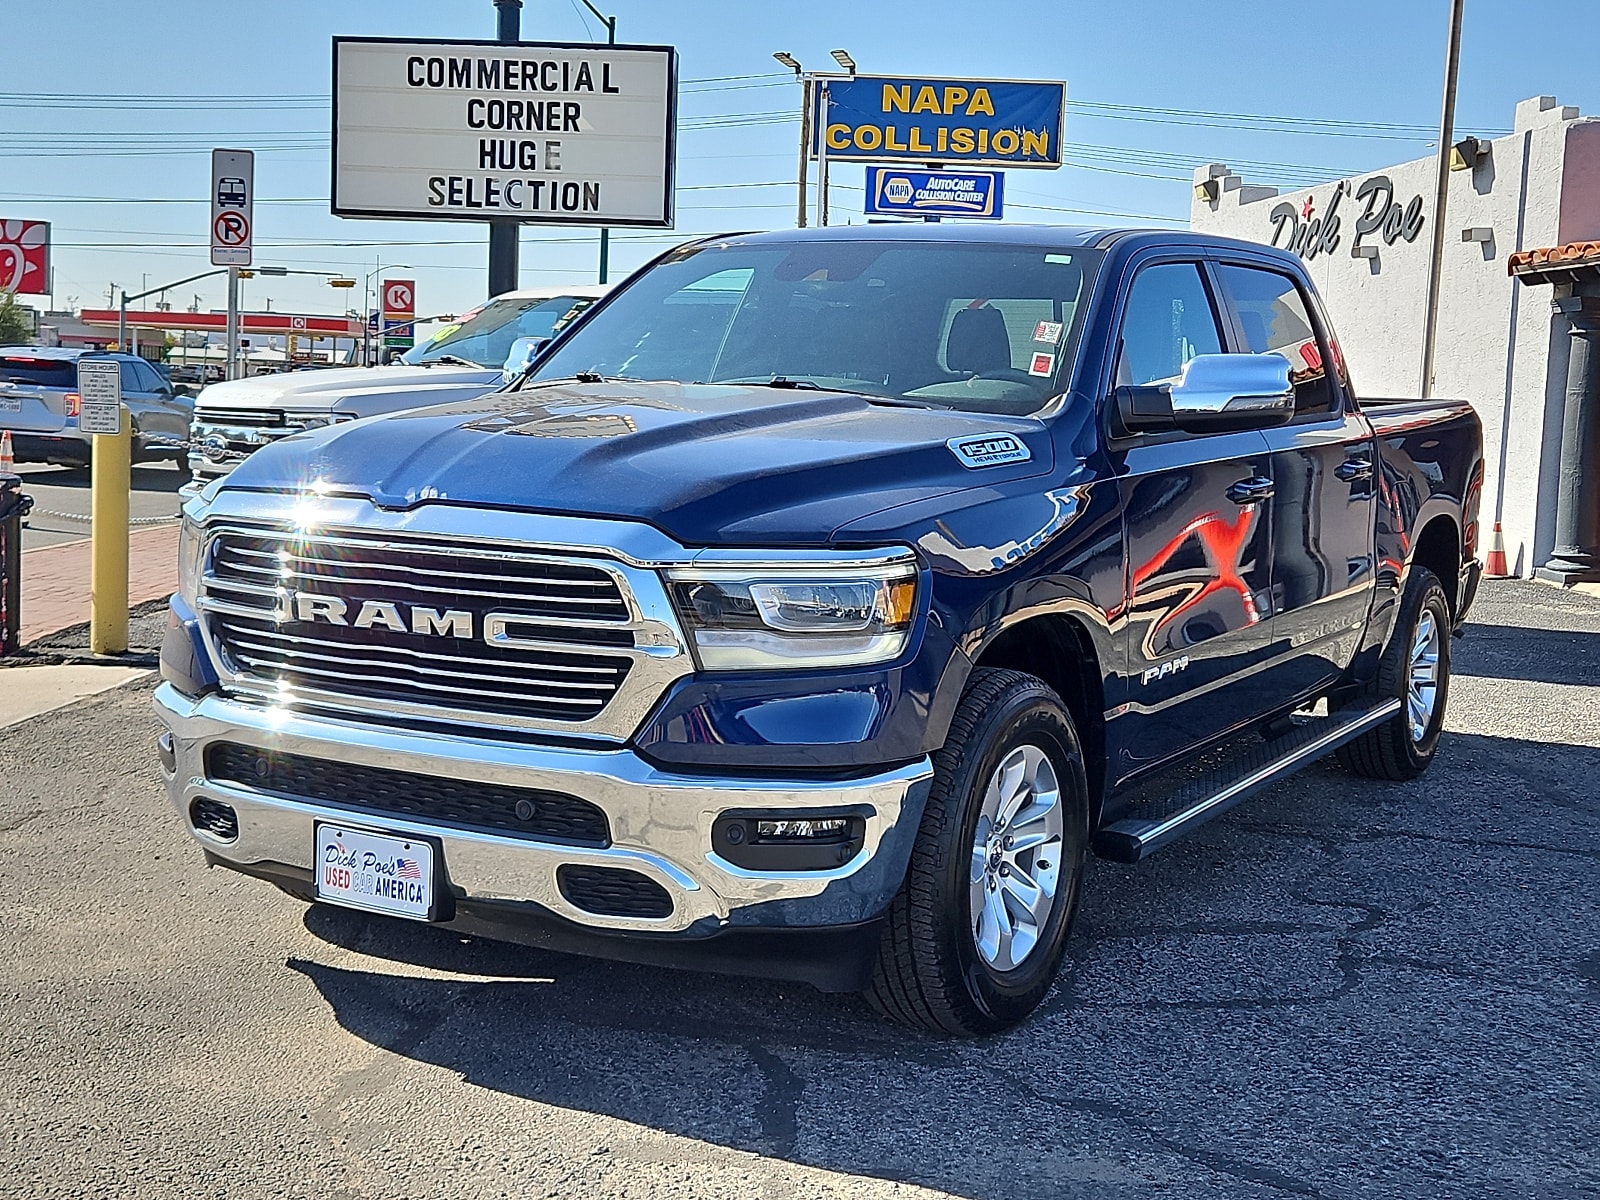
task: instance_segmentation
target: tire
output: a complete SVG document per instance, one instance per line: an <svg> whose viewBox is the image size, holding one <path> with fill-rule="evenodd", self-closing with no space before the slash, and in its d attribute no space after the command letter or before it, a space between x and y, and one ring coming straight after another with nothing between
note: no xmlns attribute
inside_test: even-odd
<svg viewBox="0 0 1600 1200"><path fill-rule="evenodd" d="M1338 759L1347 770L1362 777L1399 781L1415 779L1427 769L1436 753L1448 700L1452 623L1448 601L1439 580L1426 568L1414 565L1403 598L1397 624L1382 657L1375 683L1346 707L1369 706L1390 698L1400 698L1404 706L1394 717L1336 751ZM1424 683L1429 666L1434 674L1431 694ZM1424 643L1432 647L1431 651L1418 649ZM1425 712L1418 713L1425 698Z"/></svg>
<svg viewBox="0 0 1600 1200"><path fill-rule="evenodd" d="M890 906L868 999L883 1015L909 1026L966 1037L994 1033L1022 1022L1041 1002L1057 974L1078 903L1088 836L1088 791L1080 741L1070 715L1055 692L1038 678L1014 670L975 669L955 714L945 745L933 755L935 776L902 888ZM1008 797L997 788L1003 764L1019 786L1009 826L1019 840L1045 838L1032 848L1012 849L1012 837L985 812L985 800L1005 817ZM1043 919L1022 921L1019 894L1043 895L1053 881L1053 894L1034 906ZM1051 779L1055 784L1055 805L1034 803L1032 795L1048 796ZM1009 940L999 931L997 914L1003 914L1013 932Z"/></svg>

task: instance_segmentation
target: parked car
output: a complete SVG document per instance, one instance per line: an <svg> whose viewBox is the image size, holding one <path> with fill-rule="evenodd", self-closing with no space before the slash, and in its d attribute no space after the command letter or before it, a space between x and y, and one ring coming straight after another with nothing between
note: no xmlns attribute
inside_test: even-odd
<svg viewBox="0 0 1600 1200"><path fill-rule="evenodd" d="M548 338L568 324L608 289L603 285L568 285L517 291L498 296L441 329L403 355L399 363L376 368L332 368L312 372L286 371L207 386L199 398L190 439L189 461L195 490L228 472L255 450L293 433L415 406L449 403L478 396L503 384L505 359L514 341L522 337Z"/></svg>
<svg viewBox="0 0 1600 1200"><path fill-rule="evenodd" d="M1409 781L1427 769L1442 739L1452 645L1476 591L1482 429L1468 403L1359 399L1302 262L1270 247L1170 231L897 225L714 237L671 251L559 336L528 374L500 393L284 439L185 508L180 576L156 700L167 789L209 862L272 881L295 896L553 948L861 988L892 1018L938 1031L981 1035L1021 1021L1058 974L1089 853L1135 862L1325 754L1362 777Z"/></svg>
<svg viewBox="0 0 1600 1200"><path fill-rule="evenodd" d="M86 466L91 458L91 436L78 430L79 405L77 364L87 357L115 359L121 366L122 400L129 410L134 437L134 461L185 460L188 433L193 414L193 399L175 388L156 366L136 356L66 348L11 346L0 348L0 430L10 430L16 461Z"/></svg>

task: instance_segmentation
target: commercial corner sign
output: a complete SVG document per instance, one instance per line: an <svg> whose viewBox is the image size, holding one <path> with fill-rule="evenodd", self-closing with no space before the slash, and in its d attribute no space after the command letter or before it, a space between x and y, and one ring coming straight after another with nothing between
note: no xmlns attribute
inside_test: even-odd
<svg viewBox="0 0 1600 1200"><path fill-rule="evenodd" d="M868 166L866 177L866 214L1002 219L1003 213L1003 174L993 171L941 171L911 170L898 167Z"/></svg>
<svg viewBox="0 0 1600 1200"><path fill-rule="evenodd" d="M116 359L85 357L79 360L77 376L80 399L79 430L88 434L115 435L121 432L121 365Z"/></svg>
<svg viewBox="0 0 1600 1200"><path fill-rule="evenodd" d="M859 75L818 77L812 91L812 154L816 157L824 144L829 159L839 161L894 161L1049 168L1062 165L1061 137L1066 84L1062 82L960 80ZM826 121L820 117L824 90L828 108Z"/></svg>
<svg viewBox="0 0 1600 1200"><path fill-rule="evenodd" d="M671 227L673 220L677 63L673 47L334 38L333 43L333 153L332 212L342 216L451 220L503 220L556 225Z"/></svg>
<svg viewBox="0 0 1600 1200"><path fill-rule="evenodd" d="M211 221L210 231L211 261L214 266L250 266L252 262L253 232L253 151L217 148L212 151L212 174L210 195Z"/></svg>
<svg viewBox="0 0 1600 1200"><path fill-rule="evenodd" d="M0 293L8 292L26 295L50 294L49 245L49 222L0 218Z"/></svg>

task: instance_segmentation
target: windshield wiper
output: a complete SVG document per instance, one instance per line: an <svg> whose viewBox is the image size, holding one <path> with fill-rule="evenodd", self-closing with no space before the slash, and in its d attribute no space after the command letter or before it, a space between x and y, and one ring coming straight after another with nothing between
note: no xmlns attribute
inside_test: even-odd
<svg viewBox="0 0 1600 1200"><path fill-rule="evenodd" d="M811 379L796 378L779 375L766 379L743 379L719 381L728 384L767 387L782 389L817 391L831 390L836 391L841 389L825 388Z"/></svg>
<svg viewBox="0 0 1600 1200"><path fill-rule="evenodd" d="M453 354L445 353L427 360L421 365L430 366L440 363L448 363L480 370L488 369L484 365Z"/></svg>

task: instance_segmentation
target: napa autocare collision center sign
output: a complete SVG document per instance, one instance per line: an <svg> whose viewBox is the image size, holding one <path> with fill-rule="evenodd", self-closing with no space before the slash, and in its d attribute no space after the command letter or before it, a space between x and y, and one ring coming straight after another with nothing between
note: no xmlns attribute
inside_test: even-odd
<svg viewBox="0 0 1600 1200"><path fill-rule="evenodd" d="M333 42L333 158L332 211L339 216L455 220L505 220L562 225L671 227L675 160L676 52L670 47L335 38Z"/></svg>
<svg viewBox="0 0 1600 1200"><path fill-rule="evenodd" d="M813 91L813 156L825 145L828 159L844 161L891 161L1053 168L1061 166L1065 82L961 80L858 75L820 77ZM826 120L821 113L824 90L827 102Z"/></svg>

